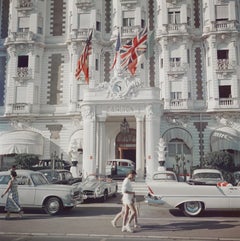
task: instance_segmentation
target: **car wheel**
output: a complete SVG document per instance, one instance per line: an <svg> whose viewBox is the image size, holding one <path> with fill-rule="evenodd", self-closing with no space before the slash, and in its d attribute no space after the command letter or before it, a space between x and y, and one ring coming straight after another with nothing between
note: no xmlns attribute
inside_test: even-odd
<svg viewBox="0 0 240 241"><path fill-rule="evenodd" d="M202 203L198 201L192 201L188 202L185 202L183 205L183 211L186 216L191 216L191 217L200 215L200 214L203 210L204 208L203 203Z"/></svg>
<svg viewBox="0 0 240 241"><path fill-rule="evenodd" d="M62 204L59 198L55 197L50 197L52 198L47 199L44 206L45 212L51 215L55 215L61 211L62 209Z"/></svg>

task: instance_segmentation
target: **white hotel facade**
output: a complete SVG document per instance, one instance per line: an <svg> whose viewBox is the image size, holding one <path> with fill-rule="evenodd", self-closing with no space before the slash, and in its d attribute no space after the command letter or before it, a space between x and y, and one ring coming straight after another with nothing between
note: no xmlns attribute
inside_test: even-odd
<svg viewBox="0 0 240 241"><path fill-rule="evenodd" d="M234 0L13 0L0 0L0 165L0 169L6 168L13 160L16 153L38 154L40 159L50 159L53 153L69 161L77 160L81 166L84 175L97 172L104 173L107 160L114 158L125 158L134 160L139 179L151 174L159 166L156 150L161 137L167 146L166 161L166 168L176 167L175 155L182 155L185 159L185 167L189 173L191 166L199 165L207 153L220 150L226 150L233 154L236 165L240 163L240 18L240 0ZM149 32L154 31L154 40L150 43L151 47L141 60L134 77L127 72L120 72L118 68L109 71L114 57L117 34L120 30L122 44L133 38L146 24ZM89 59L90 77L89 85L86 85L83 74L80 80L75 79L76 64L91 28L94 29L92 43L92 54ZM129 129L121 132L120 127L124 119L129 123Z"/></svg>

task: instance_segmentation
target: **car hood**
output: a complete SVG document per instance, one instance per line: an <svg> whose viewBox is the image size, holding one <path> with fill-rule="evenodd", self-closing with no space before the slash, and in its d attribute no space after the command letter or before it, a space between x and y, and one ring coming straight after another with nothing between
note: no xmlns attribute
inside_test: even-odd
<svg viewBox="0 0 240 241"><path fill-rule="evenodd" d="M100 184L97 182L86 182L88 183L83 183L81 186L83 190L93 190Z"/></svg>

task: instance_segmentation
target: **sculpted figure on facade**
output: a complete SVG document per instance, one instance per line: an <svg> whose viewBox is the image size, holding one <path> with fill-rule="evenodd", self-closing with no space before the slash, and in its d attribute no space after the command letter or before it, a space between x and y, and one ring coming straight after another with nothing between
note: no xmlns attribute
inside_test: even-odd
<svg viewBox="0 0 240 241"><path fill-rule="evenodd" d="M85 106L83 107L82 108L82 115L83 119L93 120L95 116L93 111L91 107L89 106Z"/></svg>

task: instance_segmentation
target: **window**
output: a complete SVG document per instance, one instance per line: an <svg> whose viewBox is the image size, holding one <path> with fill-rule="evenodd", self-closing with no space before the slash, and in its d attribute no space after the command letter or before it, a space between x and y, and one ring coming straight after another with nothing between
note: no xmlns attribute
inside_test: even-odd
<svg viewBox="0 0 240 241"><path fill-rule="evenodd" d="M98 71L99 69L99 60L97 59L95 59L95 70Z"/></svg>
<svg viewBox="0 0 240 241"><path fill-rule="evenodd" d="M82 13L78 15L78 25L80 29L89 29L90 27L90 14L82 14Z"/></svg>
<svg viewBox="0 0 240 241"><path fill-rule="evenodd" d="M219 98L232 98L231 91L231 86L229 85L225 85L223 86L219 86Z"/></svg>
<svg viewBox="0 0 240 241"><path fill-rule="evenodd" d="M21 32L28 32L29 30L29 25L30 21L29 17L19 17L18 20L18 31Z"/></svg>
<svg viewBox="0 0 240 241"><path fill-rule="evenodd" d="M28 56L23 56L25 55L21 56L18 56L18 66L16 67L21 68L28 67Z"/></svg>
<svg viewBox="0 0 240 241"><path fill-rule="evenodd" d="M218 69L222 70L227 69L228 69L229 65L229 60L228 62L229 56L229 51L227 50L218 50L217 53L218 65Z"/></svg>
<svg viewBox="0 0 240 241"><path fill-rule="evenodd" d="M124 18L123 21L123 26L126 27L134 26L134 18Z"/></svg>
<svg viewBox="0 0 240 241"><path fill-rule="evenodd" d="M169 11L168 14L168 18L169 24L180 24L180 11Z"/></svg>
<svg viewBox="0 0 240 241"><path fill-rule="evenodd" d="M181 59L182 58L176 57L172 58L170 58L170 66L173 67L180 67Z"/></svg>
<svg viewBox="0 0 240 241"><path fill-rule="evenodd" d="M146 24L144 19L141 19L141 28L144 28Z"/></svg>
<svg viewBox="0 0 240 241"><path fill-rule="evenodd" d="M191 154L191 152L189 148L183 141L184 140L176 139L172 139L168 144L168 155L174 157L177 155L179 155L183 154L187 155Z"/></svg>
<svg viewBox="0 0 240 241"><path fill-rule="evenodd" d="M182 99L182 92L172 92L170 93L171 99L175 100L180 99Z"/></svg>
<svg viewBox="0 0 240 241"><path fill-rule="evenodd" d="M228 5L217 5L215 6L216 12L216 21L227 21L228 19Z"/></svg>
<svg viewBox="0 0 240 241"><path fill-rule="evenodd" d="M97 31L101 31L101 22L97 21L96 24L96 29Z"/></svg>
<svg viewBox="0 0 240 241"><path fill-rule="evenodd" d="M123 27L127 27L134 26L134 19L135 21L134 17L134 13L133 11L129 11L127 12L123 12Z"/></svg>

